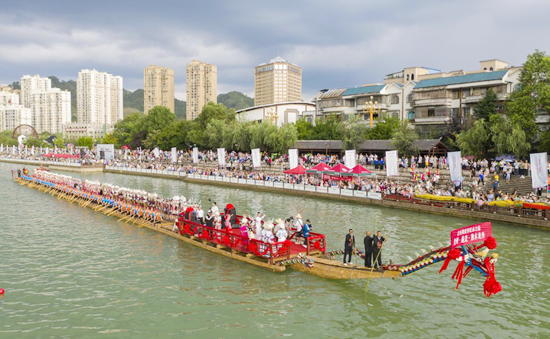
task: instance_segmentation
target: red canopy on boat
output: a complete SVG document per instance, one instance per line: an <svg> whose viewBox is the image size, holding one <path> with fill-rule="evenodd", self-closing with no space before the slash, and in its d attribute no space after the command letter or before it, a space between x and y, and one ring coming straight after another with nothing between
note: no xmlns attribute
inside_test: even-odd
<svg viewBox="0 0 550 339"><path fill-rule="evenodd" d="M331 168L327 165L323 163L319 163L319 164L315 166L310 169L306 170L307 173L325 173L332 172Z"/></svg>
<svg viewBox="0 0 550 339"><path fill-rule="evenodd" d="M366 176L373 175L376 174L364 168L362 165L358 164L349 172L355 176Z"/></svg>
<svg viewBox="0 0 550 339"><path fill-rule="evenodd" d="M339 164L330 169L337 173L346 174L350 173L352 170L344 165L343 164Z"/></svg>
<svg viewBox="0 0 550 339"><path fill-rule="evenodd" d="M292 169L283 172L286 174L301 175L306 173L306 169L300 164L298 166Z"/></svg>

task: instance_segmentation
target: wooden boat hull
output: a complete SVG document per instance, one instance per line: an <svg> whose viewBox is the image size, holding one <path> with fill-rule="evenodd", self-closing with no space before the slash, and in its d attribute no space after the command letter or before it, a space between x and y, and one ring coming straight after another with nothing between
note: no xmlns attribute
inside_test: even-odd
<svg viewBox="0 0 550 339"><path fill-rule="evenodd" d="M134 224L138 227L144 227L180 240L192 245L229 258L264 268L268 269L274 272L285 272L287 265L270 264L266 259L237 251L218 244L213 244L192 236L180 234L172 231L172 222L156 223L139 218L133 217L107 205L102 205L91 201L87 201L82 198L68 194L54 188L48 187L23 179L15 179L19 183L52 195L57 195L58 199L62 198L71 203L76 202L81 206L90 208L97 212L101 212L109 216L113 216L126 223L130 222ZM395 267L381 271L373 270L360 266L343 266L341 262L327 259L314 255L306 258L314 260L314 265L310 268L300 263L288 265L293 269L306 273L329 279L348 279L393 278L402 277L401 272Z"/></svg>
<svg viewBox="0 0 550 339"><path fill-rule="evenodd" d="M402 277L400 270L387 270L387 269L380 271L376 270L372 271L372 269L357 265L343 266L342 262L339 261L310 256L308 258L314 261L313 267L309 268L300 263L290 265L291 268L302 272L314 275L328 279L356 279L397 278Z"/></svg>

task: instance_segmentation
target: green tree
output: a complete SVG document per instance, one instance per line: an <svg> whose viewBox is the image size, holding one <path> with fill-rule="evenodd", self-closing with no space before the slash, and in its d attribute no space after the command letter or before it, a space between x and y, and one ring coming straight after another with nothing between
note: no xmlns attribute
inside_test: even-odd
<svg viewBox="0 0 550 339"><path fill-rule="evenodd" d="M77 146L84 146L90 148L88 149L92 149L94 144L94 141L92 137L88 136L83 136L78 139L75 144Z"/></svg>
<svg viewBox="0 0 550 339"><path fill-rule="evenodd" d="M187 149L190 145L188 139L188 135L191 129L192 125L191 121L181 120L174 124L163 129L157 136L156 142L159 148L166 150L176 147L179 149Z"/></svg>
<svg viewBox="0 0 550 339"><path fill-rule="evenodd" d="M485 95L477 104L474 109L474 114L476 118L480 119L484 119L487 121L489 121L490 116L497 113L496 106L498 102L498 98L496 94L492 89L488 89Z"/></svg>
<svg viewBox="0 0 550 339"><path fill-rule="evenodd" d="M339 124L338 132L341 136L342 142L342 146L346 149L356 149L359 143L365 140L365 136L367 128L365 124L361 122L357 116L353 116Z"/></svg>
<svg viewBox="0 0 550 339"><path fill-rule="evenodd" d="M537 127L535 121L537 115L541 112L550 112L550 57L543 52L537 50L532 54L528 55L527 59L522 68L519 78L519 85L514 92L511 93L510 99L506 104L506 113L511 123L519 126L526 133L527 139L530 143L534 140L537 132Z"/></svg>
<svg viewBox="0 0 550 339"><path fill-rule="evenodd" d="M409 128L408 121L403 121L400 126L398 130L394 134L392 140L392 146L398 150L399 154L407 156L411 155L417 151L413 145L414 141L418 140L419 138L418 134L413 130L415 129Z"/></svg>
<svg viewBox="0 0 550 339"><path fill-rule="evenodd" d="M108 133L110 134L106 134L100 141L100 143L105 144L112 144L116 145L118 143L118 139L115 137L113 133Z"/></svg>
<svg viewBox="0 0 550 339"><path fill-rule="evenodd" d="M333 114L325 117L324 119L320 118L316 120L315 126L312 137L312 140L341 140L341 135L339 129L339 125L341 122L340 118L337 115Z"/></svg>
<svg viewBox="0 0 550 339"><path fill-rule="evenodd" d="M63 138L60 136L56 136L56 139L54 141L54 145L58 147L59 148L63 148L65 147L65 143Z"/></svg>
<svg viewBox="0 0 550 339"><path fill-rule="evenodd" d="M250 148L259 148L263 151L275 151L276 137L274 136L277 132L277 127L265 121L261 123L256 123L250 128L251 134L251 139Z"/></svg>
<svg viewBox="0 0 550 339"><path fill-rule="evenodd" d="M499 114L493 114L490 119L490 130L494 153L498 155L507 154L511 153L518 157L526 157L532 145L528 142L526 133L521 128L518 124L511 123L506 117Z"/></svg>
<svg viewBox="0 0 550 339"><path fill-rule="evenodd" d="M462 152L466 155L473 155L479 158L485 157L487 151L488 151L492 148L491 144L490 131L488 124L483 118L478 120L474 121L472 127L463 131L457 135L457 143Z"/></svg>
<svg viewBox="0 0 550 339"><path fill-rule="evenodd" d="M114 136L118 141L117 147L121 147L123 145L127 145L133 148L141 147L142 141L146 138L146 133L143 128L143 123L145 119L145 115L137 112L124 117L124 119L116 123L113 133Z"/></svg>
<svg viewBox="0 0 550 339"><path fill-rule="evenodd" d="M279 128L271 129L271 133L267 136L267 140L265 141L269 146L270 151L274 152L283 153L287 153L288 149L293 147L297 140L297 132L295 124L284 124Z"/></svg>
<svg viewBox="0 0 550 339"><path fill-rule="evenodd" d="M298 136L298 140L312 140L315 128L312 123L308 122L307 120L302 118L298 120L295 124L297 130Z"/></svg>
<svg viewBox="0 0 550 339"><path fill-rule="evenodd" d="M400 125L400 121L398 117L386 117L384 120L378 121L374 127L370 129L368 129L366 135L366 139L373 140L388 140L392 138L394 133L399 129Z"/></svg>
<svg viewBox="0 0 550 339"><path fill-rule="evenodd" d="M148 113L143 121L143 129L148 133L155 131L160 131L165 128L175 123L176 119L175 115L168 108L161 106L155 106L154 108L150 109Z"/></svg>
<svg viewBox="0 0 550 339"><path fill-rule="evenodd" d="M17 146L18 144L17 139L13 138L12 137L12 131L6 130L1 132L0 133L0 144L2 144L5 146Z"/></svg>
<svg viewBox="0 0 550 339"><path fill-rule="evenodd" d="M44 141L39 138L32 137L28 137L25 142L25 145L28 147L33 147L31 146L39 147L43 145L44 143Z"/></svg>

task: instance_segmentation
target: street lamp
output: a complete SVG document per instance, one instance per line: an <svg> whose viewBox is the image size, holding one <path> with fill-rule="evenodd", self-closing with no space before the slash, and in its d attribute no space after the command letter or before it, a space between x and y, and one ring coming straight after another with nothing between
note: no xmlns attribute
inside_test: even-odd
<svg viewBox="0 0 550 339"><path fill-rule="evenodd" d="M370 117L370 126L372 129L373 125L373 115L376 113L380 114L381 108L375 100L373 103L373 96L370 96L370 101L366 102L363 108L363 113L369 113Z"/></svg>

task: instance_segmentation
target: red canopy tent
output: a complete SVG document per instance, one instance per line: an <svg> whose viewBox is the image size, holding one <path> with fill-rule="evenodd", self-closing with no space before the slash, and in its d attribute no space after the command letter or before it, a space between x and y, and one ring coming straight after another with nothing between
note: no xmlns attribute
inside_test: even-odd
<svg viewBox="0 0 550 339"><path fill-rule="evenodd" d="M121 149L125 149L129 150L131 148L129 146L125 145L124 144L121 148Z"/></svg>
<svg viewBox="0 0 550 339"><path fill-rule="evenodd" d="M46 157L48 158L53 156L52 153L48 153L41 156Z"/></svg>
<svg viewBox="0 0 550 339"><path fill-rule="evenodd" d="M306 173L306 169L300 164L298 166L292 169L283 172L286 174L301 175L302 175Z"/></svg>
<svg viewBox="0 0 550 339"><path fill-rule="evenodd" d="M319 164L307 170L306 169L306 173L310 173L314 174L321 173L328 173L333 172L331 168L327 165L323 163L319 163Z"/></svg>
<svg viewBox="0 0 550 339"><path fill-rule="evenodd" d="M351 173L355 176L359 176L359 177L363 176L367 176L376 175L376 174L366 169L362 166L359 164L358 164L351 170L350 174Z"/></svg>
<svg viewBox="0 0 550 339"><path fill-rule="evenodd" d="M335 173L331 175L323 175L324 180L348 180L352 179L352 176L350 175L352 170L344 165L343 164L339 164L330 169Z"/></svg>

